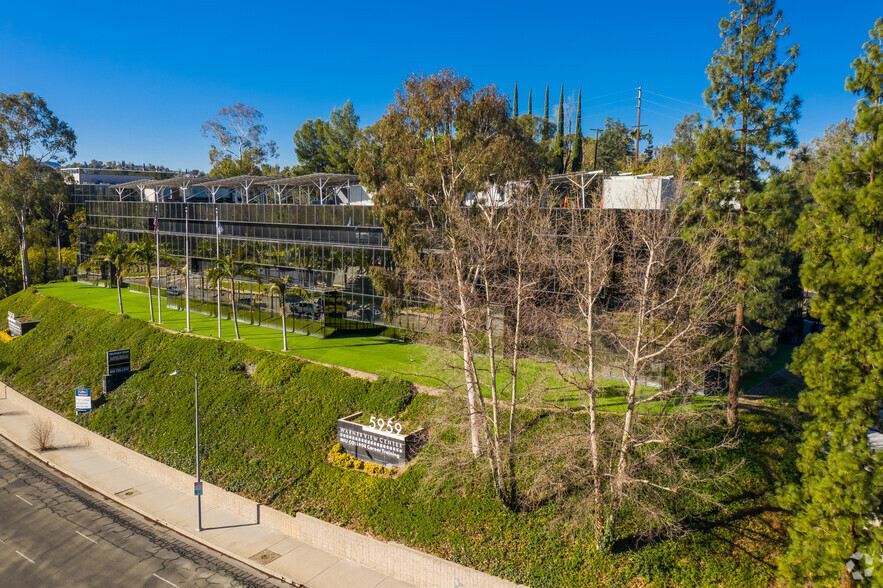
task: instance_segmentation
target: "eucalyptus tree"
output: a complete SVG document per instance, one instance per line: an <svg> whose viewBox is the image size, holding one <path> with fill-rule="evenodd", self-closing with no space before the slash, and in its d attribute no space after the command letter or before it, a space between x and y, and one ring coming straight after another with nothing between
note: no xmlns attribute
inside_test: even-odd
<svg viewBox="0 0 883 588"><path fill-rule="evenodd" d="M232 306L234 327L237 340L241 339L238 323L238 319L236 299L236 280L242 278L250 278L256 281L260 281L260 275L255 265L247 262L241 261L231 255L225 255L215 260L215 264L206 273L206 279L209 280L211 287L216 287L222 280L229 280L231 288L231 302Z"/></svg>
<svg viewBox="0 0 883 588"><path fill-rule="evenodd" d="M28 257L28 231L30 219L40 211L45 209L51 194L57 191L60 180L58 172L46 165L50 161L72 159L76 154L76 136L72 129L49 109L44 99L29 92L18 94L0 94L0 213L6 225L12 227L18 242L22 273L22 283L24 288L31 286L31 275Z"/></svg>
<svg viewBox="0 0 883 588"><path fill-rule="evenodd" d="M483 426L479 385L475 377L475 329L483 330L483 319L477 323L473 304L483 266L480 258L472 255L467 229L474 223L463 204L467 194L485 190L493 183L502 186L510 181L530 179L539 170L534 143L510 115L508 100L492 85L473 92L472 82L448 69L432 75L410 74L384 116L371 130L372 143L363 148L359 166L362 182L376 190L375 209L386 228L398 267L402 268L402 279L426 277L434 272L437 280L426 279L420 287L425 295L434 292L440 297L451 300L452 324L456 326L458 346L463 358L462 371L465 384L470 426L469 436L472 456L480 456L482 449ZM445 253L440 256L421 256L424 244Z"/></svg>
<svg viewBox="0 0 883 588"><path fill-rule="evenodd" d="M253 107L239 103L223 108L211 119L206 121L201 128L203 136L213 140L209 152L209 158L213 167L210 173L213 177L232 177L238 175L260 175L261 165L278 156L275 141L266 139L267 127L262 123L263 114Z"/></svg>

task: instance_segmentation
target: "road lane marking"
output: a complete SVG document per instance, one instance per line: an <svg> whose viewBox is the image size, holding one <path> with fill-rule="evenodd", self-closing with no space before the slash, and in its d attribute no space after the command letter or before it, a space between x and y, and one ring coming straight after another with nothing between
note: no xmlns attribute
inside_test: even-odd
<svg viewBox="0 0 883 588"><path fill-rule="evenodd" d="M19 499L23 501L27 504L33 506L33 504L27 500L17 494L15 496L19 498Z"/></svg>
<svg viewBox="0 0 883 588"><path fill-rule="evenodd" d="M179 588L177 585L154 573L153 576L154 576L163 581L173 586L175 586L175 588Z"/></svg>
<svg viewBox="0 0 883 588"><path fill-rule="evenodd" d="M76 533L90 541L97 544L97 541L96 541L89 537L78 531L76 531Z"/></svg>
<svg viewBox="0 0 883 588"><path fill-rule="evenodd" d="M16 550L16 553L28 561L33 564L35 564L35 562L31 559L25 555L21 553L22 552Z"/></svg>

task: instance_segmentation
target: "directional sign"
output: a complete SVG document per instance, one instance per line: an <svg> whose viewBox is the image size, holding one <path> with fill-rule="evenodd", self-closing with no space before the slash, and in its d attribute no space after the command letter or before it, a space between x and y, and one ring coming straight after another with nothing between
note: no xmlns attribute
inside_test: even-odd
<svg viewBox="0 0 883 588"><path fill-rule="evenodd" d="M91 411L92 405L91 391L89 388L79 387L75 389L75 409L78 413Z"/></svg>

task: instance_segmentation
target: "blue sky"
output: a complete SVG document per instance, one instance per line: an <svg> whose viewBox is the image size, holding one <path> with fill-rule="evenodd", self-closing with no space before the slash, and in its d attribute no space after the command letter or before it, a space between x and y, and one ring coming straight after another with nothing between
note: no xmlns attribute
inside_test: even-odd
<svg viewBox="0 0 883 588"><path fill-rule="evenodd" d="M78 160L125 160L207 170L209 140L201 137L200 126L222 108L241 101L263 111L270 136L278 142L281 165L295 163L292 134L306 119L327 118L331 109L351 99L364 126L381 117L403 79L412 71L433 72L449 66L478 85L495 84L510 96L517 80L521 112L526 111L528 90L533 87L533 111L541 114L545 86L549 84L553 110L563 82L566 99L583 87L583 129L602 126L607 115L635 125L636 86L645 88L642 123L650 126L656 146L670 141L672 127L687 112L700 110L707 81L705 68L720 42L718 23L734 6L723 0L684 2L561 2L550 4L519 2L361 2L252 4L222 0L197 6L182 2L72 4L68 2L10 3L0 17L0 93L31 91L43 96L56 114L72 126L78 135ZM843 90L844 81L883 6L872 0L781 0L777 3L792 31L786 43L800 45L799 65L787 89L803 98L803 116L797 128L800 140L806 142L851 113L855 100Z"/></svg>

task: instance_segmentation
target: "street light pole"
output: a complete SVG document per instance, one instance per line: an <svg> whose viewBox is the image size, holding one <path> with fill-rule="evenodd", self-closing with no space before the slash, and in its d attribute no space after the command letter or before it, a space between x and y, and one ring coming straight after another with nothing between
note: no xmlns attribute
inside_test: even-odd
<svg viewBox="0 0 883 588"><path fill-rule="evenodd" d="M185 370L176 370L169 375L174 376L181 374L186 374L190 375L194 378L195 390L195 444L196 466L196 476L197 484L199 488L196 492L197 502L197 531L202 532L201 499L202 491L201 487L200 466L199 423L199 411L198 388L198 375Z"/></svg>

